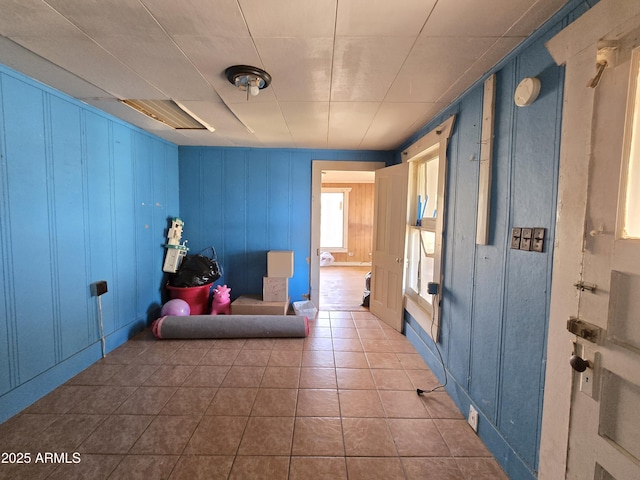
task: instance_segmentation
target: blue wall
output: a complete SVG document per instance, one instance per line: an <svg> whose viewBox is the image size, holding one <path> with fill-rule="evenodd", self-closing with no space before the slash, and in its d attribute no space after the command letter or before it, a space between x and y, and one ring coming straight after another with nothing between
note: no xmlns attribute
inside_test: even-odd
<svg viewBox="0 0 640 480"><path fill-rule="evenodd" d="M19 411L100 358L101 351L96 298L90 296L90 283L106 279L109 291L102 297L103 319L108 351L119 345L146 325L148 317L160 302L163 257L167 218L178 214L178 150L176 146L158 139L6 68L0 67L0 352L0 422Z"/></svg>
<svg viewBox="0 0 640 480"><path fill-rule="evenodd" d="M378 161L390 163L393 157L391 152L287 149L263 149L204 147L180 147L180 195L181 217L185 223L183 239L187 239L191 254L211 246L215 247L224 275L216 284L227 284L232 290L232 297L248 294L262 294L262 278L266 273L266 251L271 250L294 250L294 277L288 282L291 302L303 299L302 295L309 293L309 274L311 207L311 166L313 160Z"/></svg>
<svg viewBox="0 0 640 480"><path fill-rule="evenodd" d="M546 356L546 343L555 225L564 70L556 65L544 46L545 42L589 7L579 2L573 3L497 68L497 79L490 234L489 245L475 245L483 89L480 81L437 119L412 138L409 144L453 113L458 114L450 144L443 291L440 347L448 377L447 389L466 417L471 403L480 413L479 434L512 479L535 478L537 472ZM434 344L413 318L406 312L406 334L442 382L445 378ZM510 249L510 235L512 227L543 227L547 229L544 254ZM539 77L542 85L540 96L533 105L523 108L514 106L513 94L519 81L526 76Z"/></svg>

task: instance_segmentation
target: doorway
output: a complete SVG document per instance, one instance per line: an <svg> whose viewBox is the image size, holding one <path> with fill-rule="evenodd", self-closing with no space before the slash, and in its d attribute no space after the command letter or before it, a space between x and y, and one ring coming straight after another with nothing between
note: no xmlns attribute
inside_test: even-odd
<svg viewBox="0 0 640 480"><path fill-rule="evenodd" d="M373 172L386 165L382 162L314 161L312 165L312 255L310 262L311 301L321 310L369 310L362 305L366 284L366 275L370 270L373 227ZM331 245L322 245L322 226L323 220L321 207L323 187L326 193L345 192L342 209L338 206L333 209L337 216L340 211L347 216L343 219L337 219L332 223L343 221L344 229L341 235L324 235L329 239Z"/></svg>

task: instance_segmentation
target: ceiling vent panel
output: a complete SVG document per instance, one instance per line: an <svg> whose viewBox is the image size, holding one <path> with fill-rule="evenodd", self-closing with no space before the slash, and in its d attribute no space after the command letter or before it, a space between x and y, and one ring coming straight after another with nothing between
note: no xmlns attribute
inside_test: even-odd
<svg viewBox="0 0 640 480"><path fill-rule="evenodd" d="M215 129L199 118L178 102L171 100L141 100L125 99L120 101L126 105L147 116L155 120L163 123L177 130L204 130L215 131Z"/></svg>

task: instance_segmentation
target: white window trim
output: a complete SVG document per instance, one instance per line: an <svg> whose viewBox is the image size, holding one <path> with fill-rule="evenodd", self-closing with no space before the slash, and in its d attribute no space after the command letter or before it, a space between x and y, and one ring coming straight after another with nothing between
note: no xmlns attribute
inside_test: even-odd
<svg viewBox="0 0 640 480"><path fill-rule="evenodd" d="M349 194L353 188L350 187L321 187L321 193L343 193L343 238L342 243L343 247L328 247L320 246L321 251L324 251L336 253L348 253L348 241L349 219Z"/></svg>
<svg viewBox="0 0 640 480"><path fill-rule="evenodd" d="M438 156L440 160L438 172L438 197L436 206L438 214L435 220L435 228L434 279L439 285L439 294L435 296L432 306L413 291L405 290L405 309L418 323L427 334L431 336L434 341L438 343L440 328L440 306L442 298L442 276L443 240L442 235L446 213L445 207L446 184L448 160L447 154L448 142L452 132L455 119L455 114L437 127L426 134L402 152L404 162L410 162ZM411 229L416 227L407 224L407 240ZM416 218L415 212L411 212L407 218ZM405 262L405 279L407 274L407 266ZM413 183L413 177L408 180Z"/></svg>

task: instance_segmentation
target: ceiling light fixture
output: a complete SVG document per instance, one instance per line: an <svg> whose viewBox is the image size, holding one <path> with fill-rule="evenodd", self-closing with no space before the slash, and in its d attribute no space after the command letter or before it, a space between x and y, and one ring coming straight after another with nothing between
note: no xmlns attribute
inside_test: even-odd
<svg viewBox="0 0 640 480"><path fill-rule="evenodd" d="M236 65L227 68L225 71L226 78L241 91L247 91L247 100L250 94L252 96L257 96L260 90L268 87L272 80L270 74L260 68L244 65Z"/></svg>

